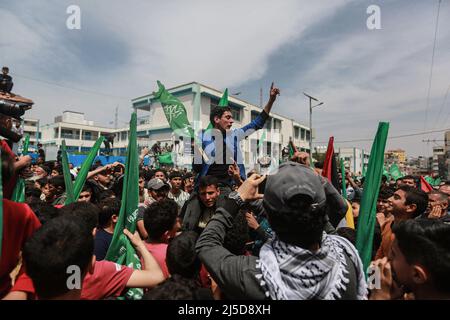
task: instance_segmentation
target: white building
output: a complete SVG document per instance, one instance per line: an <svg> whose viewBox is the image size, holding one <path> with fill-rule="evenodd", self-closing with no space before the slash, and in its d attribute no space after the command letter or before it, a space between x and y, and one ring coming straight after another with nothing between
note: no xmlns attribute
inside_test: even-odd
<svg viewBox="0 0 450 320"><path fill-rule="evenodd" d="M188 119L196 130L208 127L211 107L218 104L223 92L196 82L190 82L167 90L182 102L186 108ZM161 105L152 94L132 99L133 106L138 112L141 123L138 127L138 137L142 137L143 140L147 139L146 144L151 146L155 141L171 142L175 139L170 128ZM309 139L310 131L308 127L292 119L284 117L275 111L282 109L280 105L275 103L271 116L265 124L267 147L266 154L271 154L275 143L281 148L286 147L291 138L299 150L309 151ZM234 120L234 127L238 128L247 124L257 117L262 110L258 107L250 103L229 95L229 106L231 107ZM241 142L241 149L243 153L243 160L247 164L253 161L257 155L255 151L258 140L262 138L264 134L263 130L260 130Z"/></svg>
<svg viewBox="0 0 450 320"><path fill-rule="evenodd" d="M40 127L43 147L45 149L55 147L59 148L63 139L65 139L68 152L89 152L98 138L102 135L110 134L115 132L115 129L96 126L93 121L85 120L84 112L82 113L71 111L64 111L62 115L55 117L54 123L44 125Z"/></svg>
<svg viewBox="0 0 450 320"><path fill-rule="evenodd" d="M37 119L28 118L24 118L23 125L24 138L28 133L30 136L30 144L29 142L30 149L32 148L36 148L37 146L37 141L40 140L41 134L39 131L39 120Z"/></svg>
<svg viewBox="0 0 450 320"><path fill-rule="evenodd" d="M362 174L363 170L363 164L367 168L369 160L370 152L368 152L363 149L353 147L351 148L339 148L335 151L339 152L340 158L344 160L345 167L349 169L353 174Z"/></svg>

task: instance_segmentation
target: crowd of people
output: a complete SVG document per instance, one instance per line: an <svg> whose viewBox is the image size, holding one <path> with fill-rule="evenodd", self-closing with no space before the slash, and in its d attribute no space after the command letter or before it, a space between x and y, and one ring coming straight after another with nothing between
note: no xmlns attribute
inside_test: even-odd
<svg viewBox="0 0 450 320"><path fill-rule="evenodd" d="M3 223L0 269L0 299L115 299L123 296L131 288L143 288L145 300L172 299L205 300L252 299L297 300L318 299L355 300L450 299L450 220L449 211L450 181L442 181L427 193L421 190L419 177L406 176L396 181L381 180L373 242L372 267L379 269L376 285L370 287L356 244L358 224L361 203L364 187L364 178L354 176L348 171L343 178L348 186L347 199L322 174L319 162L312 170L307 153L297 152L286 162L281 164L275 174L261 175L255 169L247 173L243 164L223 157L222 161L193 165L193 171L176 168L157 168L145 166L142 160L149 150L142 149L139 171L139 204L137 208L136 233L123 230L141 260L141 270L106 259L121 212L125 167L120 163L107 164L95 163L88 175L77 202L65 205L67 195L61 162L40 160L34 164L28 156L17 157L2 139ZM272 84L269 101L259 116L244 128L232 129L233 120L229 107L213 107L210 118L212 126L223 134L223 143L215 141L217 149L226 150L228 138L243 139L253 130L262 128L279 93ZM10 201L19 174L25 181L25 202L21 203ZM213 143L210 136L204 135L204 146ZM71 175L74 180L79 171L70 166ZM355 225L347 223L349 209ZM235 155L240 152L238 144L234 144Z"/></svg>

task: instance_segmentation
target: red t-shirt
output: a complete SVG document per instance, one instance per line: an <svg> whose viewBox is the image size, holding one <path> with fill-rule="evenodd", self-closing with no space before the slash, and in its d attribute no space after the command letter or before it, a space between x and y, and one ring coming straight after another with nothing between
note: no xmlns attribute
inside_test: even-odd
<svg viewBox="0 0 450 320"><path fill-rule="evenodd" d="M3 181L3 195L4 199L11 199L17 180L17 174L14 173L13 177L8 181ZM0 146L6 153L10 155L14 162L15 160L15 154L14 154L5 140L0 140Z"/></svg>
<svg viewBox="0 0 450 320"><path fill-rule="evenodd" d="M6 199L3 199L3 227L2 254L0 264L0 299L8 293L11 286L11 280L9 275L17 265L19 260L19 254L28 238L41 226L40 222L34 213L27 204L16 203ZM19 273L19 274L23 274L23 266Z"/></svg>
<svg viewBox="0 0 450 320"><path fill-rule="evenodd" d="M108 261L103 260L101 261L96 261L93 274L88 273L83 281L81 296L81 300L100 300L109 297L119 297L125 289L128 282L134 270L131 268ZM24 272L17 280L12 290L10 291L21 291L30 294L34 297L35 293L34 287L31 279Z"/></svg>
<svg viewBox="0 0 450 320"><path fill-rule="evenodd" d="M145 243L145 245L147 249L153 256L158 263L163 272L164 276L166 279L170 276L166 263L166 256L168 244L162 243ZM144 265L144 261L141 257L141 264Z"/></svg>

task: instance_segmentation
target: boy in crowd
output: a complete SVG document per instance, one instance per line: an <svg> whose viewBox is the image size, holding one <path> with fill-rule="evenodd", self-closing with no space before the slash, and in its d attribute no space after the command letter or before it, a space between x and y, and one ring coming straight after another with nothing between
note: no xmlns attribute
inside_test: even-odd
<svg viewBox="0 0 450 320"><path fill-rule="evenodd" d="M174 171L169 174L169 178L171 187L171 189L168 194L168 198L173 200L176 202L180 209L181 209L186 201L189 200L190 196L188 193L182 190L182 174L178 171Z"/></svg>
<svg viewBox="0 0 450 320"><path fill-rule="evenodd" d="M415 299L450 299L450 279L449 275L450 265L450 225L438 220L422 219L401 221L393 227L393 236L394 240L389 258L384 258L373 262L373 266L380 268L381 280L381 288L372 290L371 299L378 300L392 300L402 298L405 293L412 293Z"/></svg>
<svg viewBox="0 0 450 320"><path fill-rule="evenodd" d="M124 229L124 232L130 240L137 252L143 258L142 270L135 270L123 265L119 265L113 262L104 260L100 261L95 261L92 273L87 273L82 283L81 299L86 300L100 300L109 297L117 297L124 294L127 288L151 288L164 280L164 276L156 260L148 251L137 233L133 234ZM82 223L77 222L87 231L81 234L88 235L93 244L98 222L98 209L95 205L85 202L76 202L64 207L60 211L62 217L74 217L77 219L81 219ZM33 284L27 274L22 274L18 279L11 291L13 291L16 299L26 299L28 295L34 298L35 292ZM48 268L52 268L53 261L49 261L42 259L41 263L47 265Z"/></svg>
<svg viewBox="0 0 450 320"><path fill-rule="evenodd" d="M398 189L388 201L389 205L392 209L393 219L385 222L382 226L381 233L382 239L381 244L375 256L375 259L380 259L388 256L392 246L392 225L398 222L419 217L424 213L427 208L428 202L428 195L422 191L417 189L414 187L406 185L401 185Z"/></svg>
<svg viewBox="0 0 450 320"><path fill-rule="evenodd" d="M200 178L198 195L186 202L180 213L180 217L182 220L182 230L196 231L199 235L201 233L215 212L220 193L219 182L217 178L213 176L205 176Z"/></svg>
<svg viewBox="0 0 450 320"><path fill-rule="evenodd" d="M169 272L166 263L166 253L169 239L175 237L178 208L177 204L172 199L167 199L154 203L144 210L144 225L148 235L148 239L145 245L147 249L155 258L162 270L165 278L169 278Z"/></svg>
<svg viewBox="0 0 450 320"><path fill-rule="evenodd" d="M99 210L99 222L97 231L95 237L95 248L94 252L97 261L101 261L105 258L113 237L114 231L119 215L121 203L117 198L112 198L110 199L105 199L98 204Z"/></svg>

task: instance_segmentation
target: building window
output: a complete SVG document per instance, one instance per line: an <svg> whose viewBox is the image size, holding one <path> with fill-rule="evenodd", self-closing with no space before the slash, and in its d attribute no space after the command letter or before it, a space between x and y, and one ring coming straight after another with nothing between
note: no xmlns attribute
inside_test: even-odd
<svg viewBox="0 0 450 320"><path fill-rule="evenodd" d="M120 137L122 141L123 141L127 140L127 132L121 132Z"/></svg>
<svg viewBox="0 0 450 320"><path fill-rule="evenodd" d="M273 127L275 130L279 130L281 129L282 121L278 119L273 119Z"/></svg>
<svg viewBox="0 0 450 320"><path fill-rule="evenodd" d="M298 127L294 127L294 135L295 139L299 139L300 132L300 128Z"/></svg>
<svg viewBox="0 0 450 320"><path fill-rule="evenodd" d="M89 141L93 140L92 137L92 132L86 131L84 131L83 134L83 140L85 140Z"/></svg>
<svg viewBox="0 0 450 320"><path fill-rule="evenodd" d="M308 130L306 130L306 140L309 141L310 137L310 131Z"/></svg>
<svg viewBox="0 0 450 320"><path fill-rule="evenodd" d="M303 128L301 128L301 140L305 140L305 129Z"/></svg>

